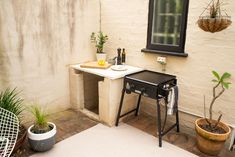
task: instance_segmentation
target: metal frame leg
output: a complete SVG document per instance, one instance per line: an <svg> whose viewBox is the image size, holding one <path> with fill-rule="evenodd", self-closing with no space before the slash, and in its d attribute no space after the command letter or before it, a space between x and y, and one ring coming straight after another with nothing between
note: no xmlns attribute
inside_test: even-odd
<svg viewBox="0 0 235 157"><path fill-rule="evenodd" d="M123 103L123 101L125 93L125 89L123 89L122 92L120 103L117 116L116 120L116 124L114 125L118 126L120 116Z"/></svg>
<svg viewBox="0 0 235 157"><path fill-rule="evenodd" d="M179 116L178 107L178 103L177 101L176 112L176 122L177 132L180 132L179 121ZM175 84L176 85L177 85L177 81L176 78L174 82Z"/></svg>
<svg viewBox="0 0 235 157"><path fill-rule="evenodd" d="M179 123L179 119L178 106L176 109L176 122L177 132L180 132Z"/></svg>
<svg viewBox="0 0 235 157"><path fill-rule="evenodd" d="M141 94L139 94L137 105L135 116L139 116L138 115L140 104L141 98Z"/></svg>
<svg viewBox="0 0 235 157"><path fill-rule="evenodd" d="M159 101L157 98L157 113L158 127L159 142L159 147L162 147L162 132L161 129L162 131L161 126L161 114Z"/></svg>

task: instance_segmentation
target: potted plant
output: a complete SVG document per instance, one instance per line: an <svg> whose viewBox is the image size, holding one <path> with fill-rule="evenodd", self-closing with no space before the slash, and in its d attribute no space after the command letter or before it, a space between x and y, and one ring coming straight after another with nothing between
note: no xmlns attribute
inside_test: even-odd
<svg viewBox="0 0 235 157"><path fill-rule="evenodd" d="M22 121L22 113L24 110L25 109L23 105L23 99L19 97L19 91L18 93L16 88L15 88L12 90L8 88L6 90L1 92L0 95L0 107L5 109L13 113L18 117L20 124L17 140L17 141L14 148L13 153L15 153L23 144L25 140L27 133L26 127L21 123Z"/></svg>
<svg viewBox="0 0 235 157"><path fill-rule="evenodd" d="M31 147L34 151L39 151L41 152L46 151L52 148L55 143L56 130L56 126L54 123L50 122L47 121L46 115L42 108L36 105L34 106L32 106L31 111L35 119L34 124L29 127L28 130L28 140Z"/></svg>
<svg viewBox="0 0 235 157"><path fill-rule="evenodd" d="M97 48L96 55L98 63L101 62L99 63L105 62L106 58L106 54L103 51L104 45L107 41L108 40L108 36L106 35L101 31L97 32L99 33L94 33L93 31L90 37L91 42L94 43L96 48Z"/></svg>
<svg viewBox="0 0 235 157"><path fill-rule="evenodd" d="M213 88L213 95L209 108L209 118L206 117L205 104L205 96L204 99L204 118L200 118L195 121L195 125L197 145L198 149L203 152L210 155L215 155L219 154L224 145L225 142L227 138L228 138L231 131L230 127L221 121L222 114L220 112L220 114L217 120L213 120L213 107L215 103L216 100L223 94L225 90L229 88L230 83L226 81L232 75L226 72L221 76L215 71L212 71L213 75L214 75L215 79L211 80L216 84Z"/></svg>
<svg viewBox="0 0 235 157"><path fill-rule="evenodd" d="M231 25L232 21L230 15L229 17L225 11L223 16L221 10L221 5L223 4L222 0L211 0L211 1L199 17L199 19L197 22L199 27L203 30L207 32L211 32L212 33L221 31L225 29L229 26ZM202 16L207 9L208 11L208 15L204 16Z"/></svg>

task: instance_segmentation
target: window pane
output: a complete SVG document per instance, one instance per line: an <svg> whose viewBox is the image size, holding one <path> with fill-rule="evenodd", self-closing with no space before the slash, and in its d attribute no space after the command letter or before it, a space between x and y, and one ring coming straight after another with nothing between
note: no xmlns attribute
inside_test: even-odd
<svg viewBox="0 0 235 157"><path fill-rule="evenodd" d="M178 46L180 43L180 35L181 25L183 6L183 1L185 0L155 0L154 3L153 23L152 32L151 43L154 44L169 45L173 45Z"/></svg>

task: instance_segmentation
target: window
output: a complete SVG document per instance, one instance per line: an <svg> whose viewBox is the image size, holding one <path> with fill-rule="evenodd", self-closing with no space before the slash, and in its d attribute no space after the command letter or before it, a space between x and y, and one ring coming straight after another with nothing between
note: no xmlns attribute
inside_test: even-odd
<svg viewBox="0 0 235 157"><path fill-rule="evenodd" d="M188 55L184 52L185 38L186 34L187 18L188 6L189 0L150 0L149 5L148 31L147 38L147 48L142 50L144 52L151 52L158 53L175 55L182 56L186 56Z"/></svg>

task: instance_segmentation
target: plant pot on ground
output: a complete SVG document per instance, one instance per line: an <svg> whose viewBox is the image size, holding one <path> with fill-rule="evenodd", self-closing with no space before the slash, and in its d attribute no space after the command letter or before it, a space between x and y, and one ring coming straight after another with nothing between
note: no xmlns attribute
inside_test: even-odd
<svg viewBox="0 0 235 157"><path fill-rule="evenodd" d="M20 126L17 141L14 148L13 153L17 152L17 150L21 148L21 147L24 143L27 133L27 131L25 127L21 124L22 118L22 113L25 109L23 104L23 100L24 99L20 98L19 93L16 88L12 89L8 88L7 89L1 92L0 95L0 107L5 109L13 113L18 117L20 124Z"/></svg>
<svg viewBox="0 0 235 157"><path fill-rule="evenodd" d="M224 93L225 89L228 89L231 83L227 82L226 83L226 79L230 78L230 74L226 72L221 76L215 71L211 71L215 77L216 78L211 81L215 82L215 86L213 88L213 97L210 104L209 111L209 118L206 117L205 104L205 96L204 99L204 118L196 119L195 124L196 136L197 146L200 151L209 155L218 155L223 148L225 142L229 136L229 135L231 131L230 127L224 123L220 121L222 116L221 112L220 115L217 120L213 120L213 106L216 100ZM222 88L219 90L218 92L218 88Z"/></svg>
<svg viewBox="0 0 235 157"><path fill-rule="evenodd" d="M97 33L92 32L90 39L93 44L94 42L96 49L97 47L96 55L98 63L99 64L104 64L104 63L106 60L107 55L103 52L104 45L107 41L108 40L108 36L106 35L101 31L100 31Z"/></svg>
<svg viewBox="0 0 235 157"><path fill-rule="evenodd" d="M34 151L38 151L41 152L46 151L52 148L55 143L56 130L56 126L54 123L50 122L47 121L45 112L38 106L33 106L31 111L35 119L35 120L34 124L29 127L28 130L28 141L31 147Z"/></svg>

